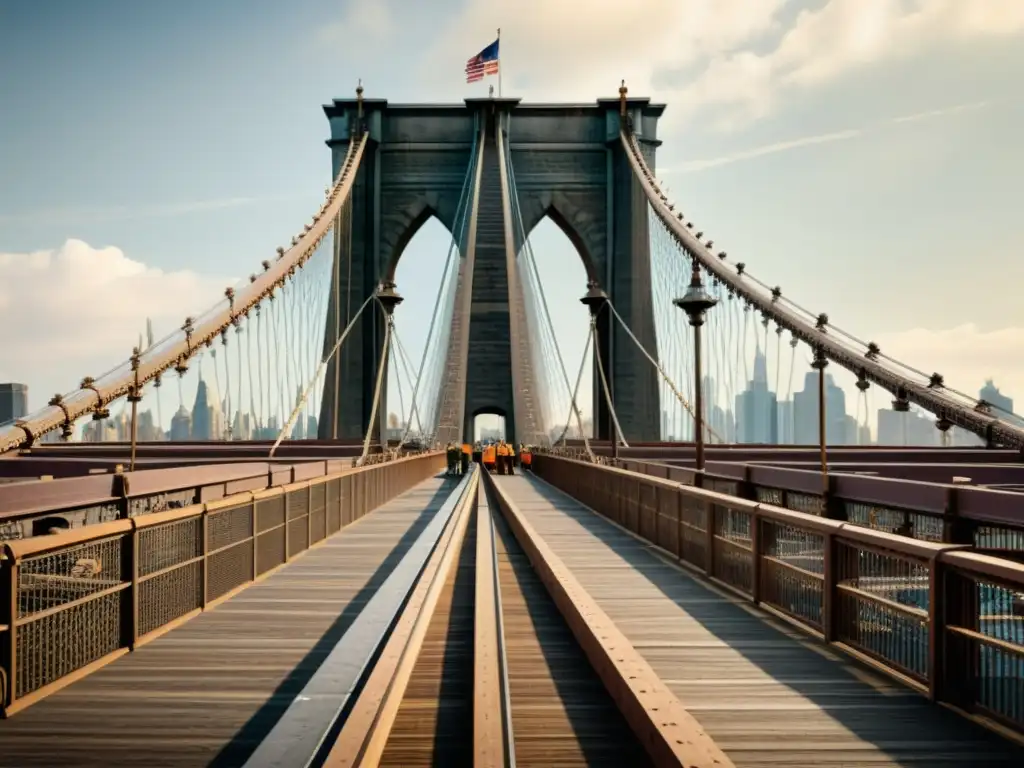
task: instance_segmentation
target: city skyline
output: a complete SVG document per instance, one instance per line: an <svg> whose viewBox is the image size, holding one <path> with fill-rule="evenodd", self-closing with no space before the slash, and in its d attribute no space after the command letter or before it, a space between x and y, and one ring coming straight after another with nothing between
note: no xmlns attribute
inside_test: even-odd
<svg viewBox="0 0 1024 768"><path fill-rule="evenodd" d="M764 357L759 351L752 378L733 404L722 403L713 377L704 376L707 439L711 442L774 445L816 445L819 440L818 389L817 372L806 372L802 389L791 394L791 400L778 400L768 381ZM897 412L890 406L871 411L857 403L856 415L850 414L844 391L836 385L832 374L826 373L826 432L828 445L933 446L968 447L985 445L981 438L954 427L944 439L932 415L913 405L908 412ZM261 423L256 415L242 408L231 409L230 395L221 395L216 386L204 378L200 368L191 407L186 407L187 396L181 391L179 406L163 424L150 407L139 409L138 439L142 441L237 440L275 440L280 435L282 423L276 414ZM85 442L126 441L130 440L130 411L125 404L104 421L81 421L70 439ZM693 420L672 421L668 411L662 410L661 439L669 442L692 441L696 430ZM301 410L291 430L290 440L316 437L318 405L312 403ZM392 410L384 420L388 440L420 437L407 418ZM1004 414L1013 413L1013 401L988 380L977 396ZM7 412L2 396L6 389L14 390L27 403L28 388L24 384L0 382L0 425L25 415L27 410ZM496 438L504 434L500 420L489 422L478 418L474 425L474 440ZM547 433L553 442L564 433L570 440L582 437L575 419L568 425L550 424ZM593 438L593 414L582 414L583 432ZM55 431L45 436L43 442L56 442L60 433ZM302 399L297 392L296 407Z"/></svg>
<svg viewBox="0 0 1024 768"><path fill-rule="evenodd" d="M657 166L672 198L757 276L926 373L940 371L950 385L975 393L989 377L1017 401L1024 395L1024 341L1012 288L1024 275L1013 191L1024 168L1018 137L1024 128L1024 108L1011 74L1023 65L1024 8L997 3L879 3L856 30L845 22L856 3L845 0L763 3L745 13L651 0L666 21L639 56L632 41L643 25L611 6L481 4L424 9L386 1L371 15L361 6L304 0L285 10L261 6L240 30L231 11L190 1L170 10L102 0L88 10L66 3L67 26L55 30L32 5L5 11L5 26L18 32L0 55L7 70L29 60L16 89L0 85L16 119L0 127L0 160L15 182L0 192L0 321L20 331L0 361L0 380L27 381L37 406L127 357L146 316L153 318L158 337L220 296L225 286L248 274L307 219L330 172L321 102L349 95L361 76L369 95L400 101L454 101L487 93L462 84L462 65L502 15L504 91L534 101L588 101L611 94L624 76L632 93L667 102ZM585 280L579 257L556 225L544 220L531 237L568 368L581 358L586 337ZM407 298L395 316L413 358L423 346L422 316L429 311L450 235L433 219L413 239L398 268L399 291ZM429 17L441 30L430 46L406 46L417 20ZM836 382L851 399L854 380L832 368ZM970 277L977 262L999 278L980 282ZM312 19L320 30L312 41L305 30ZM185 38L196 55L179 56ZM589 407L591 388L585 383L581 400ZM49 58L33 55L44 48L60 52Z"/></svg>

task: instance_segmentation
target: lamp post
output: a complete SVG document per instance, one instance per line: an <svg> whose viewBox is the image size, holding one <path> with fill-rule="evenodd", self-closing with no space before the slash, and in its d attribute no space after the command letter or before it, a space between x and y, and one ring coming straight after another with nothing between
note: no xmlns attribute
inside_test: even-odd
<svg viewBox="0 0 1024 768"><path fill-rule="evenodd" d="M377 375L377 379L370 419L370 424L364 444L363 454L365 458L373 423L377 420L379 404L382 397L386 394L383 390L384 379L387 368L391 344L391 335L393 324L393 314L396 307L404 300L396 291L395 282L385 282L377 289L376 298L385 315L385 333ZM382 453L387 447L386 426L384 416L384 409L380 409L381 416L378 425Z"/></svg>
<svg viewBox="0 0 1024 768"><path fill-rule="evenodd" d="M603 371L603 361L600 354L600 343L596 329L597 317L608 301L607 295L599 286L596 281L589 281L587 295L580 299L580 302L587 306L591 316L591 339L593 346L594 360L598 368L598 373L602 380L602 387L605 391L609 413L612 434L611 457L613 464L617 462L618 452L618 443L621 436L618 429L617 420L614 415L614 409L610 388L605 386L605 375Z"/></svg>
<svg viewBox="0 0 1024 768"><path fill-rule="evenodd" d="M827 452L827 411L825 370L829 362L822 348L816 346L811 367L818 371L818 421L820 464L822 484L823 516L826 512L829 488Z"/></svg>
<svg viewBox="0 0 1024 768"><path fill-rule="evenodd" d="M694 331L695 377L695 467L697 471L703 471L705 466L704 453L704 429L701 330L706 312L717 304L718 300L707 293L702 283L699 263L694 259L692 263L691 282L684 296L673 300L674 305L684 310Z"/></svg>

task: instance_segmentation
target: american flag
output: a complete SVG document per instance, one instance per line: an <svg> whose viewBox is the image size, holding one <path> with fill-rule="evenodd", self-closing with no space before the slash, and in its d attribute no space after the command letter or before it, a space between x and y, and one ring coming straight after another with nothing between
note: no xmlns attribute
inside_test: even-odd
<svg viewBox="0 0 1024 768"><path fill-rule="evenodd" d="M496 40L477 55L469 59L466 66L467 84L481 80L488 75L495 75L499 73L499 44L500 40Z"/></svg>

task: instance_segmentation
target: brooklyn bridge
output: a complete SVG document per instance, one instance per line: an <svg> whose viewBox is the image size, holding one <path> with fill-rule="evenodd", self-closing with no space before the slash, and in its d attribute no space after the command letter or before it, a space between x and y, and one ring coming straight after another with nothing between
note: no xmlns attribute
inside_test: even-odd
<svg viewBox="0 0 1024 768"><path fill-rule="evenodd" d="M0 706L0 766L110 765L125 766L735 766L1024 765L1024 421L998 404L963 393L939 373L917 370L800 303L737 255L723 251L666 191L655 170L663 105L630 94L623 83L617 97L586 104L536 104L495 96L451 104L396 104L358 94L325 105L334 175L321 204L290 242L255 259L251 276L165 338L145 340L119 365L0 429ZM543 218L552 220L575 246L587 274L577 293L589 312L588 352L578 366L563 355L529 235ZM431 218L447 228L451 240L421 360L409 355L394 316L403 294L396 267L413 235ZM828 393L836 369L852 373L859 393L880 392L898 429L925 421L939 438L927 447L858 446L863 419L832 413ZM496 416L516 454L510 474L483 467L477 419ZM781 379L788 369L790 407L796 364L805 378L801 410L783 407ZM446 471L446 447L453 444L475 453L466 473ZM398 380L403 424L389 424L389 378ZM582 381L591 381L592 430L580 405ZM756 389L771 370L778 395Z"/></svg>

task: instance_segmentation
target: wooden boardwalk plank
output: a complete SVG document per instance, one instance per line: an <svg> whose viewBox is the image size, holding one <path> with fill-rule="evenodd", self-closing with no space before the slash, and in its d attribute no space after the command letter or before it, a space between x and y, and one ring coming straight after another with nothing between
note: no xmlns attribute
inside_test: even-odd
<svg viewBox="0 0 1024 768"><path fill-rule="evenodd" d="M673 565L652 548L551 487L529 476L496 478L541 537L572 570L577 579L738 766L828 767L969 765L973 767L1024 765L1024 751L1012 744L828 648L756 608L731 597Z"/></svg>
<svg viewBox="0 0 1024 768"><path fill-rule="evenodd" d="M223 603L81 681L0 724L0 767L57 766L240 766L288 706L443 503L456 482L435 477L407 492Z"/></svg>
<svg viewBox="0 0 1024 768"><path fill-rule="evenodd" d="M652 763L579 646L571 630L504 519L498 517L496 521L498 567L503 611L516 765L520 768L574 768L588 766L607 766L611 768L644 768Z"/></svg>

